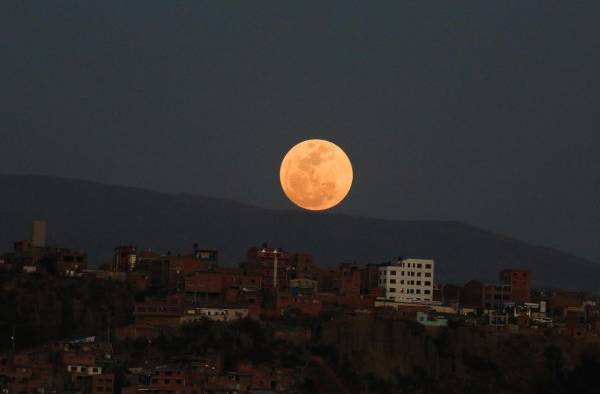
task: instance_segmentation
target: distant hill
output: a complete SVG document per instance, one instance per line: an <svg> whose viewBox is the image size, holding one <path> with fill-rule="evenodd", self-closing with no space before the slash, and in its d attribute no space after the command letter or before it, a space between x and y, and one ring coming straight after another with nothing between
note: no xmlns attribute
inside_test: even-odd
<svg viewBox="0 0 600 394"><path fill-rule="evenodd" d="M30 238L30 221L37 219L48 220L50 242L87 250L94 265L109 260L115 245L127 243L162 252L189 253L194 243L221 250L221 261L225 264L234 264L243 259L247 248L265 241L288 250L311 252L319 265L332 265L342 261L363 263L395 260L399 256L431 258L436 260L437 281L461 283L473 278L495 282L499 270L506 267L520 267L533 269L535 285L594 290L600 290L600 265L554 249L536 246L502 235L457 222L441 221L390 221L335 214L269 210L226 200L193 195L165 194L141 189L47 176L0 175L0 250L9 250L14 240Z"/></svg>

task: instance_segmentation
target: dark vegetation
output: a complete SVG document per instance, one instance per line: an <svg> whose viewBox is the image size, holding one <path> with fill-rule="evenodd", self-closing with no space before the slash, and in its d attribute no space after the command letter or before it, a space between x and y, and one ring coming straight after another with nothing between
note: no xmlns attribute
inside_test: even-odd
<svg viewBox="0 0 600 394"><path fill-rule="evenodd" d="M50 277L39 274L32 274L15 276L3 274L0 279L0 351L10 349L12 345L11 337L14 330L16 336L15 345L16 349L31 348L56 339L70 339L87 336L96 336L100 339L106 339L110 329L133 322L133 293L127 288L126 284L107 280L91 280Z"/></svg>
<svg viewBox="0 0 600 394"><path fill-rule="evenodd" d="M313 354L326 358L352 392L429 394L488 393L549 393L562 394L575 393L596 394L600 393L595 381L600 370L600 344L580 342L561 337L509 335L486 332L479 328L456 325L450 328L435 330L414 330L413 323L397 319L371 316L361 317L352 316L322 322L318 337L314 338Z"/></svg>

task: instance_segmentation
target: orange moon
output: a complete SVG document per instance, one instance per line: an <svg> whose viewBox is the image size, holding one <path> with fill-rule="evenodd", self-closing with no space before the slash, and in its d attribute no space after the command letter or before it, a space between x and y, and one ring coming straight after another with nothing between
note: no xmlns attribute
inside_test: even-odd
<svg viewBox="0 0 600 394"><path fill-rule="evenodd" d="M285 195L295 204L302 208L314 211L325 210L333 207L340 203L347 195L351 187L353 179L353 170L350 160L344 151L338 146L330 141L319 139L311 139L299 143L291 148L284 157L280 169L280 182Z"/></svg>

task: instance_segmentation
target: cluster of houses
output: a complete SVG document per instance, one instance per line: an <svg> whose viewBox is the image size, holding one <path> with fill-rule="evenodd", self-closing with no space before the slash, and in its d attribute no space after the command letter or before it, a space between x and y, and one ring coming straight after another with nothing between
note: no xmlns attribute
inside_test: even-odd
<svg viewBox="0 0 600 394"><path fill-rule="evenodd" d="M70 341L57 341L49 343L43 348L12 352L0 355L0 392L5 393L95 393L113 393L115 385L115 375L112 371L114 364L112 346L108 343L96 342L94 337Z"/></svg>
<svg viewBox="0 0 600 394"><path fill-rule="evenodd" d="M217 354L203 357L183 357L172 359L168 365L161 364L159 355L140 361L140 366L129 367L117 374L117 367L123 364L119 354L113 352L113 346L107 342L97 341L95 336L72 341L54 341L41 348L8 353L0 356L0 393L11 393L43 394L50 393L81 394L79 393L103 394L120 392L124 394L145 393L174 393L179 394L269 392L287 392L297 384L298 373L295 369L253 365L249 363L241 363L232 370L225 370L222 356Z"/></svg>
<svg viewBox="0 0 600 394"><path fill-rule="evenodd" d="M218 251L194 246L190 254L183 255L163 254L141 250L131 244L115 247L113 261L102 270L89 270L85 253L45 245L45 223L35 222L33 240L16 242L13 252L4 254L0 261L0 269L24 272L48 272L49 261L55 274L70 277L90 276L99 279L129 282L132 288L147 296L135 304L133 324L115 329L114 336L117 340L140 339L151 341L162 334L201 319L231 321L245 318L260 319L278 319L289 315L317 317L325 312L380 313L411 319L424 326L436 329L457 322L482 326L485 330L506 331L531 335L548 335L548 330L559 335L567 335L586 340L600 340L600 308L589 292L543 291L532 289L532 272L521 269L505 269L500 272L497 283L483 283L475 279L462 286L435 283L435 262L431 260L399 257L397 261L379 264L341 264L331 269L315 266L311 254L290 252L265 245L248 249L246 259L236 267L220 266ZM151 368L133 368L128 370L122 393L163 393L248 392L252 390L270 390L284 393L293 383L294 371L242 364L233 371L224 371L221 357L179 360L172 365L155 365ZM114 376L110 373L112 358L110 347L83 344L63 343L59 364L67 378L62 380L64 387L83 393L111 393L114 388ZM15 353L1 359L0 382L7 382L8 392L39 392L41 379L48 378L57 364L31 353Z"/></svg>

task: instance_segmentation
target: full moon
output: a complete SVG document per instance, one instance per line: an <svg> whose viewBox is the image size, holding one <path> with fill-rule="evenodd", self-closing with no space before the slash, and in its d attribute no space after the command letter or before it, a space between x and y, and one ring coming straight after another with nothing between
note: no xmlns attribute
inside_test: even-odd
<svg viewBox="0 0 600 394"><path fill-rule="evenodd" d="M329 209L340 203L347 195L351 187L353 179L353 170L350 160L343 150L335 144L326 140L318 139L310 139L297 144L290 149L283 159L280 169L280 182L285 195L295 204L304 209L316 211Z"/></svg>

